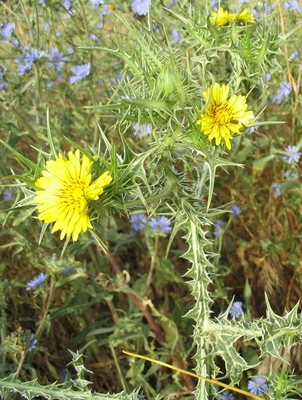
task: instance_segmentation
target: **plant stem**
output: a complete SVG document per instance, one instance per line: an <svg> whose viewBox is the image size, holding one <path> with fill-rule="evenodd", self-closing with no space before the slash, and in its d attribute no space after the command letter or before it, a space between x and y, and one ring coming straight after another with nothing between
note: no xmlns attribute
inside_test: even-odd
<svg viewBox="0 0 302 400"><path fill-rule="evenodd" d="M47 318L50 307L53 297L54 290L55 284L55 279L52 275L51 279L49 293L46 305L45 305L42 317L39 324L38 328L34 336L38 341L38 339L41 334L43 330L46 319ZM21 354L21 355L15 375L18 376L24 363L28 350L26 347Z"/></svg>
<svg viewBox="0 0 302 400"><path fill-rule="evenodd" d="M160 234L156 233L153 252L151 259L151 263L150 268L148 275L146 284L146 288L148 289L151 283L152 278L155 268L157 261L158 246L159 240L159 235Z"/></svg>

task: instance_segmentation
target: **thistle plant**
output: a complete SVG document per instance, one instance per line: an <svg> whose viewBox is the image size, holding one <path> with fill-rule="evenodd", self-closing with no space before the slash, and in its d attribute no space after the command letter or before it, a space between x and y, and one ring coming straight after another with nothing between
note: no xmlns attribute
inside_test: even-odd
<svg viewBox="0 0 302 400"><path fill-rule="evenodd" d="M195 373L206 378L227 382L228 391L221 392L220 388L202 379L196 385L187 377L175 379L177 388L183 390L184 385L190 390L189 399L233 399L232 386L240 387L239 392L251 398L285 399L301 392L298 379L271 371L268 377L256 373L263 358L272 357L284 362L293 347L301 343L302 318L297 305L280 317L274 312L266 296L266 318L253 320L242 311L242 301L231 302L225 312L214 314L215 297L213 287L219 276L215 246L211 236L212 224L227 211L214 205L217 174L244 167L234 159L249 129L276 124L273 120L261 121L267 98L263 73L279 66L276 59L285 38L277 35L278 27L272 16L271 29L265 29L266 17L255 17L248 8L234 11L219 7L215 10L185 1L163 7L160 1L132 2L133 17L124 3L115 8L93 0L89 6L81 2L63 2L63 27L70 20L70 30L65 33L74 48L68 57L39 36L40 17L49 13L55 21L56 5L45 5L42 14L35 1L35 22L28 20L22 1L20 8L32 38L50 48L47 67L44 50L30 46L22 49L23 55L17 59L19 75L31 74L36 78L29 82L37 96L26 99L36 113L33 127L8 97L4 107L12 111L25 130L39 140L32 156L15 149L9 137L2 141L3 147L20 164L5 179L21 193L7 212L24 214L23 219L41 229L38 240L47 256L44 271L27 283L27 292L39 291L44 306L28 347L21 334L4 340L2 366L8 356L17 367L6 376L7 369L1 368L0 391L3 396L15 391L30 399L40 395L46 398L133 399L144 398L143 394L129 389L129 384L143 387L149 397L165 398L170 394L156 392L145 376L156 372L142 361L129 360L129 372L125 373L125 359L116 352L121 349L152 351L165 362L172 358L180 367L183 359L193 357ZM50 332L53 321L70 313L69 305L78 297L60 290L73 283L81 298L75 307L84 307L89 315L101 299L109 309L113 327L90 324L71 344L77 347L84 337L92 338L85 349L94 361L103 357L96 344L106 344L113 358L114 373L124 391L119 394L100 394L90 389L89 370L81 354L71 351L76 378L66 382L42 385L35 379L31 380L25 367L31 350L35 351L41 336ZM190 289L192 302L183 316L191 326L192 343L187 350L176 323L163 313L157 303L152 301L153 280L158 269L172 275L166 263L173 252L188 266L184 277ZM55 115L60 112L67 126L71 117L46 98L45 69L49 67L54 75L72 58L73 62L69 69L68 87L64 93L64 101L73 109L75 125L64 138L59 134L62 122ZM128 253L128 246L138 235L143 235L150 257L147 273L132 283L133 270L116 256L120 247ZM89 7L95 11L97 7L107 26L100 42L94 35L96 15L86 18ZM120 70L119 76L97 86L98 66L105 73ZM74 256L85 266L84 255L93 261L93 268L84 272L78 269ZM291 161L299 162L299 146L286 147ZM129 220L132 230L126 237L122 221ZM77 282L80 278L91 279L89 289ZM168 36L176 27L181 33L177 40ZM1 297L2 321L5 326L5 300ZM57 247L60 255L50 260L50 252ZM73 266L69 277L63 276L70 261ZM56 75L53 85L59 85L63 75ZM68 302L61 307L55 305L61 297ZM173 247L176 241L181 244L182 254ZM71 89L79 96L70 101ZM90 133L79 140L84 128ZM246 356L251 348L257 357ZM166 248L159 246L168 237ZM25 243L19 240L18 244L23 250ZM2 338L10 336L2 329ZM238 207L231 212L240 215ZM109 34L114 24L115 34ZM166 261L159 257L165 252ZM108 273L108 264L114 270ZM93 296L87 295L92 287ZM106 332L106 339L99 339Z"/></svg>

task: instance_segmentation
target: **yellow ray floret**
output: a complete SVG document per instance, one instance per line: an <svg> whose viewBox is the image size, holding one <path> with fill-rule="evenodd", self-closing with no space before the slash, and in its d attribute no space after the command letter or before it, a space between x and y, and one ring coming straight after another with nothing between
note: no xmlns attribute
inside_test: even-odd
<svg viewBox="0 0 302 400"><path fill-rule="evenodd" d="M224 26L236 20L236 22L247 23L253 23L255 20L254 16L250 12L248 9L245 9L238 14L236 13L230 13L226 10L225 10L221 7L219 7L217 11L213 11L211 14L210 18L210 22L214 25L220 26Z"/></svg>
<svg viewBox="0 0 302 400"><path fill-rule="evenodd" d="M87 156L83 155L81 159L79 149L74 152L68 152L68 159L64 159L60 153L59 159L47 161L46 166L42 173L42 177L36 181L37 192L35 197L35 201L38 205L38 218L47 223L55 223L51 232L61 231L60 240L64 239L65 236L72 237L73 241L77 240L80 233L92 228L91 222L89 216L89 205L90 201L98 200L104 189L112 180L108 170L93 182L92 181L91 169L92 163Z"/></svg>
<svg viewBox="0 0 302 400"><path fill-rule="evenodd" d="M215 83L204 92L203 94L207 103L203 114L201 114L200 118L197 122L200 126L203 134L207 135L210 140L215 139L215 143L218 147L223 140L226 146L230 151L231 147L231 141L233 138L232 134L240 134L243 127L250 125L254 118L254 115L252 111L246 111L248 106L246 102L246 97L241 95L238 96L234 94L229 96L230 89L228 85L222 85Z"/></svg>

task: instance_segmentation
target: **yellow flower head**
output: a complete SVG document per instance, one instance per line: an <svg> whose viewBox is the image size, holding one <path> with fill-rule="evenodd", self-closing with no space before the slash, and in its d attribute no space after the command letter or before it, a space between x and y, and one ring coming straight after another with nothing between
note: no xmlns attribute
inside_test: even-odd
<svg viewBox="0 0 302 400"><path fill-rule="evenodd" d="M220 26L224 26L236 20L236 22L249 23L251 23L255 21L253 14L250 13L248 9L244 9L241 13L237 14L238 13L230 13L226 10L225 10L221 7L220 6L217 12L212 12L211 16L210 17L210 22L214 25Z"/></svg>
<svg viewBox="0 0 302 400"><path fill-rule="evenodd" d="M229 97L229 86L215 83L204 92L203 94L207 103L203 114L201 114L200 118L197 122L201 127L201 131L211 140L215 138L215 143L218 147L223 139L229 151L231 148L231 141L233 138L232 133L240 134L240 131L243 126L248 126L254 118L254 115L252 111L246 111L248 106L246 102L246 97L241 95L238 96L233 94Z"/></svg>
<svg viewBox="0 0 302 400"><path fill-rule="evenodd" d="M238 22L247 23L251 23L255 22L255 19L253 14L248 11L250 10L247 9L242 10L239 14L233 13L229 15L230 22L234 21L235 20Z"/></svg>
<svg viewBox="0 0 302 400"><path fill-rule="evenodd" d="M112 178L107 171L93 182L92 181L91 169L92 163L87 156L80 157L80 153L78 149L74 153L69 151L67 160L60 154L58 159L47 161L46 166L42 173L42 177L35 182L38 189L35 197L35 201L38 205L38 218L47 223L55 223L51 232L61 231L60 239L72 236L73 241L77 240L81 231L86 232L88 228L92 228L91 222L88 214L89 210L89 202L97 200L103 192L105 187L110 184Z"/></svg>
<svg viewBox="0 0 302 400"><path fill-rule="evenodd" d="M227 25L229 22L229 12L225 10L221 7L220 6L217 12L215 12L213 11L210 17L210 21L213 25L222 26Z"/></svg>

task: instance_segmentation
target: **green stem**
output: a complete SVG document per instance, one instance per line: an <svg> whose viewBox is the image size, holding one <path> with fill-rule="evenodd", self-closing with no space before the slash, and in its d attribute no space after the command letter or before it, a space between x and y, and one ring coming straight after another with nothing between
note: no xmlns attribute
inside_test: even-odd
<svg viewBox="0 0 302 400"><path fill-rule="evenodd" d="M124 391L125 391L127 394L129 389L121 371L119 364L114 347L111 345L110 344L110 349L113 356L114 360L118 373L120 381Z"/></svg>
<svg viewBox="0 0 302 400"><path fill-rule="evenodd" d="M157 261L158 246L159 240L159 235L157 232L155 238L154 246L151 259L151 263L150 268L147 279L146 285L146 289L148 289L151 283L152 278L155 268Z"/></svg>
<svg viewBox="0 0 302 400"><path fill-rule="evenodd" d="M51 278L49 293L46 305L45 306L42 317L39 324L38 328L35 334L35 338L38 340L43 330L49 311L53 296L55 285L55 280L53 276ZM28 351L27 347L26 350L25 348L21 354L21 355L15 375L18 376L24 363Z"/></svg>

